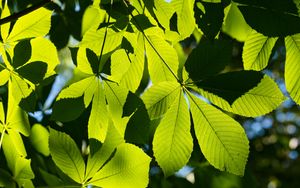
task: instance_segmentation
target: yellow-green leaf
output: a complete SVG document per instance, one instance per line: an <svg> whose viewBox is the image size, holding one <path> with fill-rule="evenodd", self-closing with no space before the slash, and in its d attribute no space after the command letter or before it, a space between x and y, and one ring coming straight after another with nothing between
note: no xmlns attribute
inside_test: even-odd
<svg viewBox="0 0 300 188"><path fill-rule="evenodd" d="M103 142L106 136L108 125L108 115L105 97L104 90L104 84L99 81L101 80L97 80L96 90L95 91L93 97L91 113L89 118L88 127L88 135L89 139L95 139L101 142Z"/></svg>
<svg viewBox="0 0 300 188"><path fill-rule="evenodd" d="M158 126L155 132L153 140L153 149L156 160L162 169L165 175L169 176L184 166L188 161L190 157L191 153L193 149L193 140L190 131L190 119L188 107L187 103L184 97L184 94L182 90L176 90L176 94L177 96L175 100L168 110Z"/></svg>
<svg viewBox="0 0 300 188"><path fill-rule="evenodd" d="M218 96L198 88L194 87L193 88L210 101L224 110L237 114L248 117L255 117L267 114L277 108L286 98L280 90L275 82L268 76L266 74L257 86L251 89L243 95L235 100L231 105L225 100Z"/></svg>
<svg viewBox="0 0 300 188"><path fill-rule="evenodd" d="M150 77L153 83L156 83L164 81L175 81L176 79L174 75L178 76L177 72L179 67L179 62L177 54L175 49L162 38L161 36L157 35L149 35L148 38L150 42L146 41L146 55L148 62L148 66Z"/></svg>
<svg viewBox="0 0 300 188"><path fill-rule="evenodd" d="M80 152L76 144L69 135L65 134L66 133L59 132L53 129L50 129L49 146L50 152L53 160L58 167L67 175L75 181L79 183L83 183L84 179L85 168L85 164Z"/></svg>
<svg viewBox="0 0 300 188"><path fill-rule="evenodd" d="M233 119L216 108L206 103L200 99L194 96L190 93L188 93L194 125L195 133L200 146L201 150L208 162L216 168L225 171L238 175L243 176L249 152L248 140L244 131L240 124Z"/></svg>
<svg viewBox="0 0 300 188"><path fill-rule="evenodd" d="M154 85L150 88L142 95L142 99L145 104L147 110L149 115L150 119L154 119L161 118L166 112L171 105L173 103L177 93L180 88L180 85L176 82L162 82Z"/></svg>
<svg viewBox="0 0 300 188"><path fill-rule="evenodd" d="M51 24L51 17L52 11L50 11L44 8L41 8L28 14L18 19L13 28L11 32L6 40L8 42L16 41L21 39L38 37L42 37L46 35L49 31Z"/></svg>
<svg viewBox="0 0 300 188"><path fill-rule="evenodd" d="M95 186L104 187L113 187L132 188L136 188L145 187L148 185L149 177L148 179L149 166L151 158L146 155L143 151L135 146L130 144L124 143L117 147L115 155L112 158L101 170L94 175L94 176L88 183Z"/></svg>
<svg viewBox="0 0 300 188"><path fill-rule="evenodd" d="M299 65L300 59L300 34L295 34L297 35L287 36L285 39L286 51L286 55L285 76L285 81L287 90L289 93L292 99L298 104L300 104L300 74L299 76L300 68L300 63Z"/></svg>
<svg viewBox="0 0 300 188"><path fill-rule="evenodd" d="M268 64L272 51L273 47L274 47L278 37L267 37L253 30L246 40L243 48L243 52L242 56L245 70L253 70L260 71L264 69Z"/></svg>

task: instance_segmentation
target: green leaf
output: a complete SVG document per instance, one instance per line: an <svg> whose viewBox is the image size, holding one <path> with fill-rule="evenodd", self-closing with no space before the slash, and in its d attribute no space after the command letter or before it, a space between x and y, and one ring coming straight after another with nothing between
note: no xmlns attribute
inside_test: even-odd
<svg viewBox="0 0 300 188"><path fill-rule="evenodd" d="M0 70L0 78L1 76L0 82L0 86L2 86L8 82L10 76L10 72L6 69L2 69L4 70Z"/></svg>
<svg viewBox="0 0 300 188"><path fill-rule="evenodd" d="M252 28L266 36L273 37L279 37L279 36L283 37L295 34L300 32L300 18L298 14L297 9L294 3L290 0L283 1L279 0L252 1L238 0L234 0L237 2L241 1L241 5L238 6L244 17L246 21Z"/></svg>
<svg viewBox="0 0 300 188"><path fill-rule="evenodd" d="M64 98L59 100L54 103L53 110L51 117L51 119L59 121L66 122L71 121L79 117L85 109L84 99L82 95L81 97L75 98Z"/></svg>
<svg viewBox="0 0 300 188"><path fill-rule="evenodd" d="M98 150L94 153L91 152L89 156L88 157L85 179L89 179L92 178L107 161L113 153L116 147L125 142L122 135L120 135L118 131L111 121L110 121L107 129L107 133L105 139L105 140L100 150Z"/></svg>
<svg viewBox="0 0 300 188"><path fill-rule="evenodd" d="M91 139L95 139L101 142L103 142L106 136L108 125L108 115L105 97L104 91L104 87L103 83L99 80L98 79L95 92L93 97L91 113L89 118L88 125L88 138Z"/></svg>
<svg viewBox="0 0 300 188"><path fill-rule="evenodd" d="M51 23L51 17L52 11L50 11L44 8L40 8L18 19L15 24L11 32L6 40L7 41L16 41L22 39L38 37L42 37L46 35L49 32Z"/></svg>
<svg viewBox="0 0 300 188"><path fill-rule="evenodd" d="M194 96L190 93L188 93L194 125L195 133L200 146L201 150L205 157L215 168L232 173L238 175L243 176L249 152L248 140L244 131L240 124L233 119L216 108L206 103L200 99Z"/></svg>
<svg viewBox="0 0 300 188"><path fill-rule="evenodd" d="M175 10L177 14L177 18L178 22L177 24L178 30L180 34L180 39L182 40L190 36L194 30L196 25L195 22L193 6L194 7L195 0L172 0L171 3Z"/></svg>
<svg viewBox="0 0 300 188"><path fill-rule="evenodd" d="M149 142L150 134L150 119L146 108L141 98L134 94L130 92L129 92L125 103L123 109L123 116L130 116L130 119L127 125L125 133L125 139L127 142L141 144L145 144Z"/></svg>
<svg viewBox="0 0 300 188"><path fill-rule="evenodd" d="M177 54L174 48L165 41L161 36L157 35L149 35L148 38L149 39L151 43L150 44L148 40L146 43L146 54L148 62L148 66L150 77L153 83L157 83L163 81L174 81L176 80L172 72L176 75L178 70L179 62Z"/></svg>
<svg viewBox="0 0 300 188"><path fill-rule="evenodd" d="M197 91L203 96L216 105L224 110L237 114L248 117L255 117L267 114L278 107L285 99L285 97L280 90L275 82L268 76L264 75L263 79L255 86L238 98L231 104L227 101L220 97L214 94L201 89L193 88Z"/></svg>
<svg viewBox="0 0 300 188"><path fill-rule="evenodd" d="M108 109L114 124L117 128L119 132L120 135L124 136L125 131L127 123L129 119L128 117L122 117L123 111L123 107L126 101L127 95L129 91L123 86L110 81L104 80L104 83L105 95L108 105Z"/></svg>
<svg viewBox="0 0 300 188"><path fill-rule="evenodd" d="M94 74L98 74L99 72L99 60L97 55L91 50L87 48L86 51L86 56L91 67Z"/></svg>
<svg viewBox="0 0 300 188"><path fill-rule="evenodd" d="M172 16L175 12L175 10L172 4L163 0L155 0L154 3L155 8L153 10L159 22L165 29L169 29L170 27L170 20ZM177 23L176 24L177 26Z"/></svg>
<svg viewBox="0 0 300 188"><path fill-rule="evenodd" d="M31 133L29 138L31 143L36 150L45 156L49 156L50 155L49 144L49 133L47 129L40 124L34 124L31 129Z"/></svg>
<svg viewBox="0 0 300 188"><path fill-rule="evenodd" d="M149 28L154 26L149 20L149 19L146 15L142 14L138 14L140 15L137 15L133 17L132 17L131 21L136 27L138 29L141 31L143 31Z"/></svg>
<svg viewBox="0 0 300 188"><path fill-rule="evenodd" d="M300 104L300 91L299 93L300 87L300 81L299 76L300 66L298 62L300 61L300 34L295 34L297 35L287 36L285 39L286 53L286 57L285 74L284 72L285 77L285 81L287 90L289 93L292 99L298 104Z"/></svg>
<svg viewBox="0 0 300 188"><path fill-rule="evenodd" d="M5 119L7 128L21 133L25 136L29 136L30 132L30 125L27 114L18 106L18 103L13 96L13 88L10 83L9 89L8 104L7 114Z"/></svg>
<svg viewBox="0 0 300 188"><path fill-rule="evenodd" d="M0 186L3 187L13 188L16 187L14 182L13 177L11 177L10 173L3 169L0 169Z"/></svg>
<svg viewBox="0 0 300 188"><path fill-rule="evenodd" d="M238 8L236 3L232 2L231 3L228 7L225 8L225 12L227 12L226 17L223 23L222 30L224 32L233 38L241 42L243 42L245 41L252 30L252 29L246 22L242 14Z"/></svg>
<svg viewBox="0 0 300 188"><path fill-rule="evenodd" d="M11 26L10 22L2 25L1 26L1 35L2 39L6 39L9 33L10 27ZM3 10L1 6L2 11L1 14L1 19L3 18L11 15L10 12L9 8L7 4L7 1L5 1L5 4L3 8Z"/></svg>
<svg viewBox="0 0 300 188"><path fill-rule="evenodd" d="M98 30L95 30L98 28L90 28L85 34L80 44L80 47L90 48L92 50L96 53L100 52L102 48L105 34L106 29L104 28L102 28ZM123 34L122 32L117 32L112 29L108 28L105 42L104 47L103 54L106 54L113 51L114 50L119 46L121 45Z"/></svg>
<svg viewBox="0 0 300 188"><path fill-rule="evenodd" d="M32 179L34 178L34 174L31 168L30 164L31 160L30 159L26 159L27 155L22 139L19 133L13 130L7 130L8 134L5 134L3 138L3 149L5 157L7 161L7 164L13 175L13 179L17 181L18 182L25 179Z"/></svg>
<svg viewBox="0 0 300 188"><path fill-rule="evenodd" d="M31 83L27 82L14 74L11 74L11 80L9 83L10 86L12 90L12 95L17 103L20 103L22 99L25 99L31 95L34 91L35 87ZM34 111L35 104L34 104L30 101L24 101L23 105L21 106L24 110L29 111Z"/></svg>
<svg viewBox="0 0 300 188"><path fill-rule="evenodd" d="M272 51L273 47L274 47L278 37L267 37L253 30L246 40L243 48L243 52L242 56L245 70L253 70L260 71L264 69L268 64Z"/></svg>
<svg viewBox="0 0 300 188"><path fill-rule="evenodd" d="M177 95L176 95L179 89L180 89L180 85L176 82L162 82L152 86L152 87L147 90L146 91L142 96L142 100L143 100L148 111L148 113L150 117L150 119L154 119L161 118L167 111L173 102Z"/></svg>
<svg viewBox="0 0 300 188"><path fill-rule="evenodd" d="M232 104L236 99L240 97L248 91L258 85L258 83L262 81L263 76L264 75L259 72L251 71L238 71L234 72L227 72L229 73L220 74L216 76L208 78L200 82L196 82L195 84L199 87L220 97L226 100L230 104ZM247 80L247 82L244 81Z"/></svg>
<svg viewBox="0 0 300 188"><path fill-rule="evenodd" d="M12 65L15 69L16 68L23 65L27 62L28 62L31 57L31 47L30 40L23 40L19 42L18 42L14 49L14 53Z"/></svg>
<svg viewBox="0 0 300 188"><path fill-rule="evenodd" d="M16 71L19 75L33 83L36 84L40 83L43 79L47 71L47 64L43 62L37 61L36 62L32 62L24 65L24 66L18 68Z"/></svg>
<svg viewBox="0 0 300 188"><path fill-rule="evenodd" d="M137 44L135 48L134 49L134 55L131 59L130 64L127 69L122 76L120 83L121 84L125 85L130 91L135 92L138 88L140 84L141 80L143 76L144 67L145 63L144 44L144 39L142 35L140 33L137 37ZM125 62L121 62L124 64L125 64ZM119 71L121 70L119 69L118 69ZM113 66L113 61L112 64Z"/></svg>
<svg viewBox="0 0 300 188"><path fill-rule="evenodd" d="M97 78L94 76L90 76L72 84L66 88L62 90L58 97L57 96L57 101L58 101L62 99L73 98L78 98L83 96L84 94L83 100L84 98L84 103L85 107L88 107L92 99L95 89L97 85Z"/></svg>
<svg viewBox="0 0 300 188"><path fill-rule="evenodd" d="M91 28L97 28L102 21L104 21L105 16L106 12L99 8L99 4L97 5L90 6L86 8L84 14L83 13L82 24L82 28L81 30L82 36Z"/></svg>
<svg viewBox="0 0 300 188"><path fill-rule="evenodd" d="M63 181L61 179L54 175L47 172L48 171L43 170L40 168L39 170L43 179L47 184L49 186L58 186L63 185Z"/></svg>
<svg viewBox="0 0 300 188"><path fill-rule="evenodd" d="M124 143L117 147L116 152L112 159L98 172L95 175L88 183L95 186L104 187L116 187L131 188L146 187L148 183L148 176L149 166L151 159L140 149L133 145Z"/></svg>
<svg viewBox="0 0 300 188"><path fill-rule="evenodd" d="M53 129L50 129L49 146L50 152L53 160L58 167L66 174L75 181L79 183L83 183L84 179L85 168L85 164L80 152L76 144L69 135L65 134L66 133L59 132Z"/></svg>
<svg viewBox="0 0 300 188"><path fill-rule="evenodd" d="M59 58L58 57L57 50L53 43L51 43L51 41L45 38L38 37L31 40L32 52L31 59L28 61L33 62L42 62L47 63L47 71L44 78L47 78L55 74L56 74L55 69L58 64L60 64Z"/></svg>
<svg viewBox="0 0 300 188"><path fill-rule="evenodd" d="M156 160L166 176L169 176L184 166L188 161L192 152L193 148L193 140L190 131L190 119L188 107L186 100L185 100L183 91L177 90L176 94L177 96L173 103L168 110L160 123L157 128L154 135L153 142L153 150Z"/></svg>
<svg viewBox="0 0 300 188"><path fill-rule="evenodd" d="M201 3L200 2L196 3L196 7L198 4L201 8L198 7L199 8L194 8L195 12L196 23L206 37L212 40L217 36L221 28L223 22L224 14L224 8L222 3L207 3L203 2ZM201 10L203 6L204 10Z"/></svg>
<svg viewBox="0 0 300 188"><path fill-rule="evenodd" d="M194 81L199 81L203 79L216 74L223 70L227 64L231 63L232 53L232 45L230 41L222 40L215 40L211 41L205 40L207 41L201 41L188 57L185 64L186 71L189 73L189 77Z"/></svg>

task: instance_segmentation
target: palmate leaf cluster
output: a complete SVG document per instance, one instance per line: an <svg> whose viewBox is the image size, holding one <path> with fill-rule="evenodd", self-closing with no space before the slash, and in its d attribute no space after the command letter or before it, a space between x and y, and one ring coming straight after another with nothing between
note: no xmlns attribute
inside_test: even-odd
<svg viewBox="0 0 300 188"><path fill-rule="evenodd" d="M267 114L278 107L286 98L272 78L262 72L267 66L278 47L286 47L285 78L287 91L296 103L300 105L300 66L300 31L299 2L290 0L283 1L277 0L252 1L242 0L228 1L214 0L159 0L147 1L96 0L81 2L52 2L45 8L40 8L25 15L14 22L1 24L1 41L0 84L5 91L1 93L0 108L1 153L0 159L5 166L0 168L0 186L11 187L32 187L40 185L37 179L42 178L46 186L84 186L91 185L101 187L146 187L149 182L149 168L155 166L159 166L167 178L187 164L192 165L191 157L193 150L198 144L205 159L217 169L243 177L249 153L249 142L242 126L234 119L232 114L248 117L255 117ZM45 114L48 109L40 108L38 104L45 101L49 93L42 97L42 91L62 72L63 66L59 59L58 50L63 48L69 49L74 74L57 96L51 108L51 118L48 122L51 126L31 123L28 118L29 113L41 110ZM228 66L232 60L233 46L233 39L244 42L242 58L244 70L228 71ZM63 131L65 122L76 121L84 116L88 117L84 125L83 139L79 139L70 131ZM183 46L192 35L198 42L189 54L185 55ZM6 0L1 5L1 19L11 15L13 10ZM78 43L71 48L67 47L70 38ZM148 87L143 86L149 80Z"/></svg>

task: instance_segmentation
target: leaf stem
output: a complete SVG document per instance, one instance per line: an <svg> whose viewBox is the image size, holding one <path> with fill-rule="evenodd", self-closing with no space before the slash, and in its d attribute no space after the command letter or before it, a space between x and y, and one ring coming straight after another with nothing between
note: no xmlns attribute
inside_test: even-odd
<svg viewBox="0 0 300 188"><path fill-rule="evenodd" d="M110 17L112 16L110 16L112 8L113 1L111 1L110 8L108 15L108 19L107 24L105 30L103 42L101 49L99 60L99 63L101 63L102 58L105 44L107 36L109 21L110 23ZM100 74L100 73L101 72L97 73ZM99 69L98 71L100 71Z"/></svg>
<svg viewBox="0 0 300 188"><path fill-rule="evenodd" d="M42 0L42 1L36 4L32 5L32 6L21 11L17 13L15 13L11 15L4 18L0 19L0 25L2 25L9 22L19 19L19 18L28 14L42 7L51 2L53 1L51 0Z"/></svg>

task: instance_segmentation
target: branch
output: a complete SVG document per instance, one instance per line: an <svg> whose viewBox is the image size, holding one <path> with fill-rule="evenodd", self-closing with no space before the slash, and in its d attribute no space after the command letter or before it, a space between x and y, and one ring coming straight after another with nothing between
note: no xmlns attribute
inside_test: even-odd
<svg viewBox="0 0 300 188"><path fill-rule="evenodd" d="M42 0L42 1L36 4L32 5L32 6L21 11L17 13L15 13L7 17L0 19L0 25L16 20L23 16L24 16L42 7L51 2L53 1L51 0Z"/></svg>

